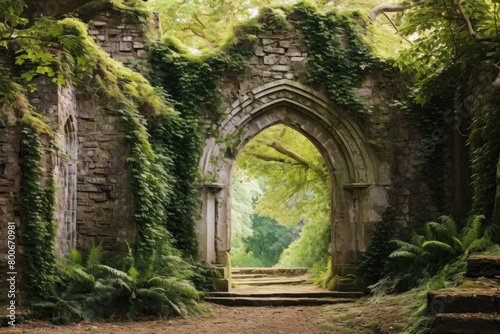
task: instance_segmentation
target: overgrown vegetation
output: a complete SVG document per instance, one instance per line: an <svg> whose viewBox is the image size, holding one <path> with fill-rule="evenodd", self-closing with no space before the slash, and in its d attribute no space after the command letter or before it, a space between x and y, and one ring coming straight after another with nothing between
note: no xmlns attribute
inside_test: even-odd
<svg viewBox="0 0 500 334"><path fill-rule="evenodd" d="M262 10L260 15L233 30L233 36L227 38L213 31L215 38L208 41L209 46L223 45L204 54L194 55L174 38L157 43L153 49L151 81L163 89L154 89L145 78L109 58L88 35L84 24L73 18L57 19L43 17L31 23L21 17L23 2L15 0L0 0L0 96L3 114L13 114L22 129L23 163L22 191L23 229L27 266L34 269L26 275L25 293L30 296L34 311L59 323L76 320L141 315L183 315L195 311L198 294L193 286L208 288L212 286L210 270L199 266L196 256L197 240L194 228L199 204L196 185L201 144L206 131L201 121L206 117L216 122L223 116L219 83L222 76L241 73L252 53L258 33L267 29L291 29L285 16L293 11L300 14L310 54L307 61L308 81L310 85L323 87L332 101L348 112L366 114L370 107L354 94L354 89L371 69L390 65L374 57L371 49L362 41L356 20L365 21L362 13L332 11L324 14L304 3L295 6ZM392 237L393 223L389 212L377 226L362 267L370 280L379 282L373 286L374 294L413 289L409 292L421 304L426 290L457 284L460 280L465 258L470 252L484 249L491 244L492 234L490 224L496 189L495 171L500 154L498 77L499 49L498 27L500 7L496 1L484 1L480 3L430 0L408 12L401 22L401 33L414 39L413 45L398 58L399 65L415 78L410 110L424 113L421 130L431 134L424 144L432 147L424 158L437 171L444 163L432 134L433 130L444 131L454 127L467 131L472 173L473 213L484 214L469 221L461 230L449 216L426 224L423 231L409 239L386 242ZM26 98L27 91L35 88L33 82L42 75L58 85L69 84L86 88L84 93L102 100L108 109L119 111L127 125L127 135L131 148L130 161L138 234L129 256L119 263L102 264L100 246L93 247L84 259L74 250L68 259L56 261L53 248L56 227L53 218L55 191L50 179L41 179L40 164L43 156L41 141L50 141L50 129L43 118L32 111ZM330 238L329 203L323 193L303 189L299 196L289 196L288 204L312 203L319 198L324 207L313 212L319 217L302 229L301 242L294 242L280 259L280 264L314 266L326 271ZM148 13L135 6L136 2L115 0L113 6L147 19ZM418 317L406 331L422 330L427 317ZM444 198L436 181L434 196ZM302 173L302 179L312 184L310 174ZM296 224L302 219L288 219L288 224ZM236 155L229 144L227 156ZM317 169L315 182L323 178ZM233 12L231 23L239 18ZM444 105L453 106L450 114Z"/></svg>
<svg viewBox="0 0 500 334"><path fill-rule="evenodd" d="M344 12L336 11L331 11L321 15L313 8L304 3L300 3L296 9L301 15L301 20L305 39L309 48L308 67L308 79L310 83L320 85L325 88L328 96L333 102L344 110L353 113L369 113L369 106L355 94L354 90L365 76L376 64L380 65L381 61L376 59L368 46L360 37L360 27L353 21L361 14L355 13L349 15Z"/></svg>
<svg viewBox="0 0 500 334"><path fill-rule="evenodd" d="M202 311L196 304L199 293L189 281L190 268L178 257L173 256L155 259L155 268L149 277L144 275L133 267L135 260L132 255L111 266L102 263L102 245L94 245L88 252L85 258L77 251L72 249L70 255L66 259L58 260L55 270L57 276L55 280L56 288L52 293L32 303L31 307L35 316L50 319L55 323L62 324L75 321L86 320L134 318L141 315L166 316L182 316Z"/></svg>
<svg viewBox="0 0 500 334"><path fill-rule="evenodd" d="M42 145L36 131L28 125L23 125L23 158L21 188L23 195L22 200L24 219L22 234L25 239L25 253L27 261L26 267L33 269L27 274L25 291L29 292L34 299L45 299L56 291L54 282L56 275L54 245L54 241L56 233L56 223L53 217L55 206L55 188L53 184L42 186L41 172Z"/></svg>
<svg viewBox="0 0 500 334"><path fill-rule="evenodd" d="M175 214L175 185L182 182L182 176L174 168L175 161L167 149L182 146L171 141L163 141L157 146L150 145L152 129L159 125L174 132L181 121L161 90L153 88L146 79L110 58L87 33L87 27L75 18L56 20L46 16L25 27L21 26L26 20L19 18L22 6L11 16L12 29L17 28L15 37L9 38L9 30L2 31L2 45L7 53L2 59L13 60L9 69L18 75L2 82L3 111L16 114L23 124L23 169L22 194L24 210L23 235L26 239L25 252L29 261L28 267L35 269L27 275L24 292L35 315L47 316L57 323L99 317L152 314L161 316L180 315L196 312L198 294L192 282L199 284L198 289L213 288L212 273L197 261L197 242L190 242L181 252L173 246L176 229L169 230L168 218ZM25 92L15 80L31 89L36 89L31 83L39 76L49 77L55 85L71 84L81 88L81 93L100 99L110 109L120 113L127 124L127 137L131 146L130 162L135 203L135 215L138 232L129 257L117 265L105 266L100 264L100 246L91 250L86 262L82 263L73 258L57 263L54 252L55 224L53 214L55 188L51 185L42 188L40 168L42 156L40 139L50 143L50 128L42 117L33 112L25 96ZM185 215L181 215L183 230L194 240L194 218L195 206L183 208ZM121 307L113 310L118 303Z"/></svg>

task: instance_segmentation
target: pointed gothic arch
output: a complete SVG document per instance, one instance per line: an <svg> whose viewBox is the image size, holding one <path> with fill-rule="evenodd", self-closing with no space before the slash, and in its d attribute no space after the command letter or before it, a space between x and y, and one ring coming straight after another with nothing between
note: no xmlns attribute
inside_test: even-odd
<svg viewBox="0 0 500 334"><path fill-rule="evenodd" d="M331 183L332 262L334 274L342 274L342 268L357 263L360 253L366 249L371 228L385 209L387 201L387 192L384 186L379 184L376 160L361 128L353 118L333 105L327 97L308 87L290 80L279 80L254 89L243 97L235 101L228 110L227 117L218 124L220 138L208 137L200 162L200 169L208 181L203 186L203 214L198 226L201 254L206 262L228 267L231 235L230 178L238 155L249 140L262 131L273 125L282 123L302 133L315 145L325 160Z"/></svg>

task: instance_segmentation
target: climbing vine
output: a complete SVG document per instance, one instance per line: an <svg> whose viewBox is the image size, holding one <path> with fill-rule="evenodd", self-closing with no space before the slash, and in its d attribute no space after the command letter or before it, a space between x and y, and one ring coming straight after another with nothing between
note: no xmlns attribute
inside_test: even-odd
<svg viewBox="0 0 500 334"><path fill-rule="evenodd" d="M56 222L52 219L55 207L55 186L51 184L44 188L41 183L41 171L42 145L36 130L29 125L24 125L22 144L23 149L21 189L22 195L23 217L22 234L25 241L25 250L24 255L27 262L26 268L32 268L27 274L27 280L24 292L33 299L42 299L50 295L55 290L55 265L54 240L56 233Z"/></svg>
<svg viewBox="0 0 500 334"><path fill-rule="evenodd" d="M189 257L196 253L192 251L197 248L197 237L194 227L198 219L199 201L197 184L198 178L198 164L202 147L202 142L205 131L202 121L203 117L210 117L214 122L222 116L221 103L222 96L220 92L219 84L221 76L225 73L238 73L244 68L253 51L253 35L246 31L255 32L256 27L250 28L237 27L234 32L238 37L228 40L223 47L207 55L194 56L173 40L169 39L154 46L152 57L153 72L155 76L152 80L156 85L161 85L170 96L180 117L174 121L164 120L152 131L152 141L162 155L170 157L173 162L172 172L175 177L173 188L174 195L167 207L167 227L175 236L174 245Z"/></svg>
<svg viewBox="0 0 500 334"><path fill-rule="evenodd" d="M320 14L313 8L304 3L297 4L296 11L302 15L301 20L304 34L310 53L308 57L308 81L312 84L323 85L329 98L340 107L351 113L369 113L369 105L355 94L354 88L358 86L366 75L375 65L382 62L376 59L367 44L360 38L358 30L359 26L354 22L354 18L345 13L338 11L331 11L325 14Z"/></svg>
<svg viewBox="0 0 500 334"><path fill-rule="evenodd" d="M37 77L49 77L55 85L71 84L76 87L81 95L97 100L108 109L120 113L126 125L126 136L130 145L129 165L131 173L137 234L122 274L113 268L107 269L127 280L128 289L137 289L133 295L148 300L154 307L141 307L131 299L127 299L135 313L176 314L185 314L192 311L198 296L191 283L183 280L192 278L205 287L210 288L210 279L199 277L207 271L200 266L194 257L191 265L182 259L179 252L173 245L173 234L168 229L168 205L174 196L174 188L177 181L173 163L167 148L177 147L178 143L161 143L157 148L152 146L150 134L153 128L169 126L168 130L180 134L177 128L181 123L172 105L166 98L162 90L154 88L144 77L110 58L87 33L87 26L77 19L69 18L58 20L45 17L18 31L16 38L3 45L7 51L16 50L2 57L3 62L10 61L9 70L17 75L0 84L7 89L0 94L0 98L9 102L2 106L2 112L14 112L23 125L23 177L22 181L23 229L28 266L26 290L32 307L43 311L37 313L59 319L60 305L66 305L68 298L77 298L73 293L73 286L78 286L83 274L88 284L97 284L92 275L103 280L102 273L80 271L80 277L74 274L75 270L95 270L92 265L87 268L63 268L55 258L54 243L56 232L53 214L56 189L52 186L44 188L40 185L41 171L41 133L50 133L48 122L31 110L25 91L20 87L37 88L32 83ZM97 286L85 292L87 299L98 298L99 290ZM197 245L190 245L185 254L197 254ZM187 306L177 309L175 298ZM65 270L65 282L57 277ZM123 298L123 291L113 297ZM194 226L190 225L191 231L194 236ZM73 316L81 316L77 311Z"/></svg>

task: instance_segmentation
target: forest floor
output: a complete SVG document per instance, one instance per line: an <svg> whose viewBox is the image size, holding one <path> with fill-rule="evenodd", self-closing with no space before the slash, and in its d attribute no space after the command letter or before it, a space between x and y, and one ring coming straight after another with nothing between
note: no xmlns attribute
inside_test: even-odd
<svg viewBox="0 0 500 334"><path fill-rule="evenodd" d="M410 316L407 312L402 312L403 308L401 299L386 298L376 301L372 298L362 298L353 303L321 306L255 307L229 307L211 304L207 304L212 313L202 317L170 318L172 319L114 322L101 322L81 323L63 326L56 326L46 322L25 322L14 327L0 328L0 333L73 334L85 333L156 334L174 333L179 334L230 334L234 333L245 334L296 334L300 333L315 334L374 334L401 333ZM316 287L304 287L310 292Z"/></svg>

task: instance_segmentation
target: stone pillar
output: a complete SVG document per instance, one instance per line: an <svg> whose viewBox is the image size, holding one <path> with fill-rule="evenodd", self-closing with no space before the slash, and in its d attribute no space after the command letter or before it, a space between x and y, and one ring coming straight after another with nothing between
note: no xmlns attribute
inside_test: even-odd
<svg viewBox="0 0 500 334"><path fill-rule="evenodd" d="M197 227L199 238L199 248L202 259L209 264L213 264L217 262L216 255L216 242L215 238L216 228L216 224L218 213L218 204L216 198L216 193L222 188L222 184L214 183L206 183L202 185L203 206L202 219L197 223Z"/></svg>
<svg viewBox="0 0 500 334"><path fill-rule="evenodd" d="M54 176L58 189L56 218L58 222L58 231L56 239L56 251L59 256L63 256L68 254L70 248L76 248L76 237L77 233L76 228L77 194L77 146L78 148L76 118L69 115L64 126L64 133L58 136L58 140L60 151L55 168Z"/></svg>

